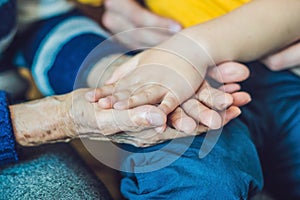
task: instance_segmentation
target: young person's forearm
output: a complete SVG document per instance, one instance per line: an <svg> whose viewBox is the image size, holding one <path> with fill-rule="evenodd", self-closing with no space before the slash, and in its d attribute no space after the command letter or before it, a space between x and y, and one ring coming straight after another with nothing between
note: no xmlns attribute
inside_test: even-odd
<svg viewBox="0 0 300 200"><path fill-rule="evenodd" d="M284 47L299 38L300 32L300 0L255 0L250 3L245 5L229 14L207 23L188 29L187 32L189 34L202 44L211 55L216 63L231 60L243 61L243 62L255 60L267 54Z"/></svg>
<svg viewBox="0 0 300 200"><path fill-rule="evenodd" d="M206 71L201 68L206 69L207 65L211 65L233 60L244 62L250 61L258 59L267 54L275 51L286 46L299 38L300 32L300 0L253 0L253 1L228 14L203 24L186 29L178 34L168 41L162 44L165 48L175 49L176 46L181 45L180 49L177 48L175 51L187 58L201 71Z"/></svg>

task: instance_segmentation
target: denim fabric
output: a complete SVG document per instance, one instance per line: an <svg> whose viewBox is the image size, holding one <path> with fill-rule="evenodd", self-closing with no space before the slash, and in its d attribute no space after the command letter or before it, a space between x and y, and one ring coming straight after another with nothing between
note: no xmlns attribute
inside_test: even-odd
<svg viewBox="0 0 300 200"><path fill-rule="evenodd" d="M263 184L262 175L260 170L262 166L264 176L265 188L275 199L300 199L300 100L300 78L289 71L272 72L259 63L250 63L251 77L242 84L243 88L251 93L253 101L242 109L243 113L240 118L231 122L225 127L217 144L207 157L199 159L198 152L204 136L196 137L193 143L180 158L168 166L156 171L145 173L124 173L124 177L121 183L121 190L125 197L131 199L245 199L261 189ZM164 152L160 158L132 156L126 160L123 164L131 167L133 171L151 165L159 160L174 156L178 145ZM149 149L155 150L162 147L158 145ZM145 151L140 149L134 149L138 152ZM258 159L256 148L259 155Z"/></svg>
<svg viewBox="0 0 300 200"><path fill-rule="evenodd" d="M265 179L265 189L277 199L300 199L300 78L296 75L289 71L273 72L269 70L260 63L250 63L251 77L243 85L244 89L250 92L253 100L252 103L243 110L242 120L248 125L254 141L257 147L262 164L263 171Z"/></svg>
<svg viewBox="0 0 300 200"><path fill-rule="evenodd" d="M189 143L190 138L186 138L177 140L171 144L163 144L144 149L131 147L131 150L139 153L144 152L155 151L163 147L165 149L158 154L141 156L138 154L133 154L124 161L123 165L130 167L132 172L139 171L143 168L148 171L152 165L154 170L156 165L163 160L167 160L172 157L176 156L183 149L185 145L189 145L187 150L176 161L165 167L151 172L141 173L124 173L124 177L121 182L121 190L124 196L129 199L246 199L254 194L262 188L263 182L259 159L254 145L250 139L248 129L241 121L237 119L228 124L224 129L218 141L211 152L205 158L199 159L199 150L203 142L205 135L195 137L191 145ZM213 131L207 134L215 134Z"/></svg>

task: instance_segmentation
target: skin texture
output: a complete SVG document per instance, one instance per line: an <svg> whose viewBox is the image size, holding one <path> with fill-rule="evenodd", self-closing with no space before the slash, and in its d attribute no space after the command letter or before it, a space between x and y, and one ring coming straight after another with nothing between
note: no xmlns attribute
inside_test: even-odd
<svg viewBox="0 0 300 200"><path fill-rule="evenodd" d="M160 43L165 40L169 38L176 32L181 31L181 25L173 20L159 16L155 14L144 8L140 5L134 0L105 0L105 10L102 19L102 24L113 34L119 33L127 30L144 27L159 27L170 31L166 31L150 30L148 29L137 31L136 34L117 35L116 38L122 43L134 49L144 46L151 47Z"/></svg>
<svg viewBox="0 0 300 200"><path fill-rule="evenodd" d="M166 120L164 113L154 106L147 105L128 110L101 109L96 103L89 103L83 98L88 89L81 89L65 95L54 96L34 101L27 103L10 106L12 120L15 136L17 143L23 146L31 146L62 141L68 141L74 138L87 138L95 140L110 141L118 143L126 143L141 147L145 147L176 138L184 137L192 135L196 135L208 131L208 127L203 126L198 130L188 134L178 131L168 126L163 134L156 132L153 128L164 124ZM156 116L156 120L151 120Z"/></svg>
<svg viewBox="0 0 300 200"><path fill-rule="evenodd" d="M87 138L95 140L111 141L119 143L126 143L143 147L156 144L171 139L200 134L210 129L208 125L205 124L205 120L209 122L209 114L204 120L199 122L201 125L197 126L194 119L185 114L181 108L181 112L175 112L170 115L169 120L173 123L172 127L188 132L186 133L177 131L173 128L167 127L163 135L153 129L161 126L166 123L166 116L161 110L154 106L147 105L127 110L102 109L97 102L91 103L87 101L84 96L89 89L80 89L64 95L48 97L38 100L16 105L10 106L11 117L16 140L19 145L26 146L31 146L62 141L68 141L73 138ZM98 85L98 78L95 74L101 74L105 68L104 66L117 56L103 59L95 66L91 72L87 82L93 86ZM240 112L239 110L235 111L231 107L225 111L228 112L227 119L221 112L219 118L223 118L223 123L227 123L231 119L236 117ZM123 59L117 61L105 71L104 80L109 77L113 70L129 58L123 56ZM238 71L240 76L231 76L237 80L242 80L250 75L245 67L241 65ZM222 70L221 66L219 70L211 69L210 74L217 80L221 77L219 71L224 72L224 76L231 75L230 70ZM221 108L231 106L215 102L212 106ZM211 88L216 91L212 95L225 95L222 91ZM205 106L205 112L211 112L216 115L213 110ZM187 102L184 106L193 106L193 102ZM203 94L204 103L209 103ZM228 77L227 81L232 82L232 80ZM186 112L192 116L193 113ZM198 106L200 102L196 101ZM191 128L193 123L194 129ZM229 97L231 100L235 98ZM232 90L231 92L236 93Z"/></svg>
<svg viewBox="0 0 300 200"><path fill-rule="evenodd" d="M233 60L246 62L256 60L268 54L286 46L297 40L300 34L300 27L298 26L300 17L300 2L297 0L262 0L258 1L253 1L228 14L206 23L186 29L177 34L170 39L155 47L145 51L137 55L122 65L117 69L103 87L99 90L99 102L111 101L113 99L113 108L118 109L125 109L145 104L158 104L158 106L164 113L168 114L175 110L178 106L193 96L198 89L202 86L208 67L228 61ZM146 94L151 94L151 98L144 99L140 100L140 97ZM266 7L271 8L266 11ZM104 106L101 102L99 106Z"/></svg>
<svg viewBox="0 0 300 200"><path fill-rule="evenodd" d="M94 103L90 103L85 100L84 95L87 91L87 89L80 89L65 95L48 97L43 99L21 104L10 106L11 117L15 136L17 143L23 146L31 146L61 141L68 141L73 138L96 138L100 140L110 140L106 136L123 131L140 131L146 128L152 128L164 124L166 120L164 113L155 107L153 106L143 106L129 110L117 111L110 109L103 110ZM117 136L115 140L119 139Z"/></svg>
<svg viewBox="0 0 300 200"><path fill-rule="evenodd" d="M300 42L297 42L296 44L289 46L283 50L270 56L269 56L262 60L263 63L270 69L274 71L277 71L287 69L299 65L300 61Z"/></svg>
<svg viewBox="0 0 300 200"><path fill-rule="evenodd" d="M250 102L251 98L246 92L240 92L240 86L236 83L232 82L243 81L249 76L249 70L243 65L236 63L224 63L216 67L208 69L208 74L211 78L220 83L226 83L218 89L212 87L207 83L201 87L194 98L185 102L173 112L169 115L168 119L173 128L184 132L188 134L194 132L203 132L208 129L218 129L240 114L241 112L238 107ZM129 60L130 56L121 56L117 54L105 58L98 62L88 75L88 83L89 87L98 88L86 94L86 98L91 102L96 102L101 94L101 90L98 87L102 85L112 72L118 68L123 63ZM112 107L114 99L106 99L108 100L97 102L107 109ZM158 127L155 131L162 132L166 126ZM151 98L151 95L146 95L141 99ZM99 74L101 74L101 78L99 78Z"/></svg>
<svg viewBox="0 0 300 200"><path fill-rule="evenodd" d="M168 20L158 17L154 14L138 5L134 0L126 0L121 2L117 0L108 0L106 3L106 14L103 18L107 28L113 33L116 33L131 29L135 27L146 27L150 25L164 28L168 28L167 24ZM214 70L209 69L207 74L220 83L227 83L219 88L219 89L232 95L231 100L233 97L233 107L228 108L227 112L221 112L220 114L225 116L224 124L239 114L241 110L237 107L244 105L250 101L249 95L243 92L239 92L240 86L235 83L246 79L248 72L244 70L235 70L234 65L238 69L242 69L241 66L236 63L227 63L220 64L221 67L214 67ZM300 47L299 42L289 46L281 51L269 56L265 57L262 61L270 70L282 70L299 65L300 61ZM195 121L191 116L194 114L188 112L190 110L184 110L179 107L171 114L172 116L168 118L176 129L186 132L191 132L195 127L198 122L200 128L204 124L209 127L210 125L197 119L199 121ZM126 40L128 44L132 43L136 45L142 45L143 43L147 45L158 44L163 40L159 37L136 37L136 35L127 35ZM193 100L189 100L184 107L188 107L192 106L198 110L197 106L203 107L201 101L208 95L199 95L200 103ZM101 106L106 107L112 107L111 103L115 103L117 100L112 98L108 101L100 101ZM230 101L229 96L219 95L223 97L224 101ZM208 111L212 116L217 113L212 110ZM220 122L216 127L221 126ZM93 75L97 76L97 72ZM148 41L150 38L152 42ZM213 107L210 103L209 106ZM141 17L135 17L137 16L143 16ZM243 74L239 74L240 71Z"/></svg>

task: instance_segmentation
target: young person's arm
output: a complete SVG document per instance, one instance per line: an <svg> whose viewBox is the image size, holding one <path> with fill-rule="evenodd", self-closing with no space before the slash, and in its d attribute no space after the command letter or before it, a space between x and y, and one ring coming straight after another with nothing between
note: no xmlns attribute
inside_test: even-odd
<svg viewBox="0 0 300 200"><path fill-rule="evenodd" d="M111 78L105 83L109 84L99 90L94 100L100 99L99 103L103 108L110 101L116 109L124 109L145 104L155 104L160 103L159 107L167 114L174 110L178 105L192 96L202 83L206 73L207 68L223 62L232 60L245 62L258 59L291 43L299 37L300 33L300 1L296 0L255 0L224 16L203 24L186 29L177 34L170 39L158 46L143 52L127 62L115 71Z"/></svg>

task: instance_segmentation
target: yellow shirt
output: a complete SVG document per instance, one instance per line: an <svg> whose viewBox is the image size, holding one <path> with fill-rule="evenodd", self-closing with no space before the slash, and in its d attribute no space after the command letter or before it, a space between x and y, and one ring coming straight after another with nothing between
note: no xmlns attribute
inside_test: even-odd
<svg viewBox="0 0 300 200"><path fill-rule="evenodd" d="M159 15L171 18L181 23L184 27L188 27L194 25L205 22L225 14L237 8L246 3L252 0L145 0L146 5L150 7L148 8ZM77 0L78 2L95 6L100 6L104 0ZM300 76L300 67L296 67L292 69L294 73Z"/></svg>
<svg viewBox="0 0 300 200"><path fill-rule="evenodd" d="M104 0L77 0L79 3L86 4L88 5L98 7L96 6L101 6Z"/></svg>
<svg viewBox="0 0 300 200"><path fill-rule="evenodd" d="M181 23L185 27L192 26L215 18L225 14L233 10L250 1L251 0L145 0L147 6L154 12L162 16L171 18Z"/></svg>
<svg viewBox="0 0 300 200"><path fill-rule="evenodd" d="M188 27L194 25L210 20L225 14L229 12L250 1L251 0L145 0L146 4L149 8L151 10L159 15L171 18L181 23L184 27ZM100 6L103 2L103 0L76 0L79 2L84 4L88 4L94 6Z"/></svg>

